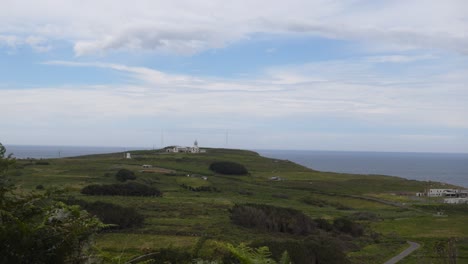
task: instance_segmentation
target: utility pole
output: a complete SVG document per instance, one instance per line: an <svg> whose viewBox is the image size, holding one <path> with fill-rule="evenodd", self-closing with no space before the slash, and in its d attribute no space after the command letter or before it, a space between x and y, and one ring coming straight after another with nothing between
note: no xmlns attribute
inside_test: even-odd
<svg viewBox="0 0 468 264"><path fill-rule="evenodd" d="M161 131L161 148L164 148L164 132L162 128Z"/></svg>
<svg viewBox="0 0 468 264"><path fill-rule="evenodd" d="M227 148L228 144L228 139L229 133L228 135L228 130L226 130L225 139L225 145Z"/></svg>

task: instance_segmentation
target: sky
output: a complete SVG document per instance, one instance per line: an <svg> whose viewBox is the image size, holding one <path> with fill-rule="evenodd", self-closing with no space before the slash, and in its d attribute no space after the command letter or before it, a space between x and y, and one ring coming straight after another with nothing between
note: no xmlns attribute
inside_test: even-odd
<svg viewBox="0 0 468 264"><path fill-rule="evenodd" d="M200 146L257 149L438 152L468 152L468 1L462 0L290 0L286 1L264 0L213 1L209 0L136 0L132 1L114 0L0 0L0 142L7 145L52 145L158 147L170 145L190 145L197 139Z"/></svg>

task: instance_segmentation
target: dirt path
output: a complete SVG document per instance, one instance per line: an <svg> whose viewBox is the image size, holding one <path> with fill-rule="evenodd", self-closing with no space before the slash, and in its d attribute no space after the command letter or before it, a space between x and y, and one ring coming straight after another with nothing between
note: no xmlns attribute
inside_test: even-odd
<svg viewBox="0 0 468 264"><path fill-rule="evenodd" d="M409 255L420 247L420 244L419 244L415 242L408 241L408 242L410 245L410 246L399 254L394 257L383 264L394 264L398 262L404 258Z"/></svg>

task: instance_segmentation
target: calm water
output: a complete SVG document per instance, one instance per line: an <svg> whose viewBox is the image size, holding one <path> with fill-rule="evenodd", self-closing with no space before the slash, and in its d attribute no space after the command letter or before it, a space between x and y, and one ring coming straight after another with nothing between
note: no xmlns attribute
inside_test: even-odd
<svg viewBox="0 0 468 264"><path fill-rule="evenodd" d="M264 156L281 159L286 159L316 170L322 171L365 174L375 174L397 176L403 177L409 179L439 181L468 187L468 154L415 153L368 152L321 151L302 151L268 150L260 150L259 153Z"/></svg>

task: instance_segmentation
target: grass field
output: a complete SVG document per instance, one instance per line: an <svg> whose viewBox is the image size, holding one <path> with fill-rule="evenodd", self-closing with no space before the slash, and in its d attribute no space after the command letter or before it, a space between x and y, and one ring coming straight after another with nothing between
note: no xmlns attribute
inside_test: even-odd
<svg viewBox="0 0 468 264"><path fill-rule="evenodd" d="M434 217L434 207L419 206L425 204L432 205L438 201L417 199L400 193L415 193L430 187L437 188L437 183L420 182L396 177L358 175L318 172L288 161L265 158L251 151L219 149L208 149L207 153L193 154L171 154L158 151L132 151L132 159L123 159L122 153L108 154L46 160L50 165L37 165L34 160L18 160L16 169L10 170L10 176L18 186L28 190L35 190L40 185L46 188L59 188L65 191L64 195L71 195L87 201L103 201L134 208L146 217L143 227L99 234L95 245L103 252L122 261L167 246L190 248L202 237L235 243L246 242L288 235L267 233L243 228L232 224L229 217L229 210L234 204L257 203L297 209L314 218L332 219L342 216L349 216L359 212L368 212L377 216L379 221L362 222L375 232L380 233L381 238L378 243L368 243L359 249L351 250L348 254L354 263L381 263L405 247L404 241L410 240L422 243L423 247L403 263L426 263L417 261L431 257L431 247L439 241L456 238L460 263L465 263L468 258L468 212L460 210L445 217ZM80 193L81 189L90 184L104 184L117 183L114 174L122 168L134 171L138 182L156 187L163 192L163 197L88 196ZM246 176L232 176L218 175L209 170L209 165L214 161L233 161L245 166L250 174ZM213 187L218 191L193 191L181 185L194 187ZM151 172L142 172L142 164L152 165ZM281 181L268 180L273 176L282 177ZM197 176L187 178L188 174ZM200 177L206 175L207 181Z"/></svg>

